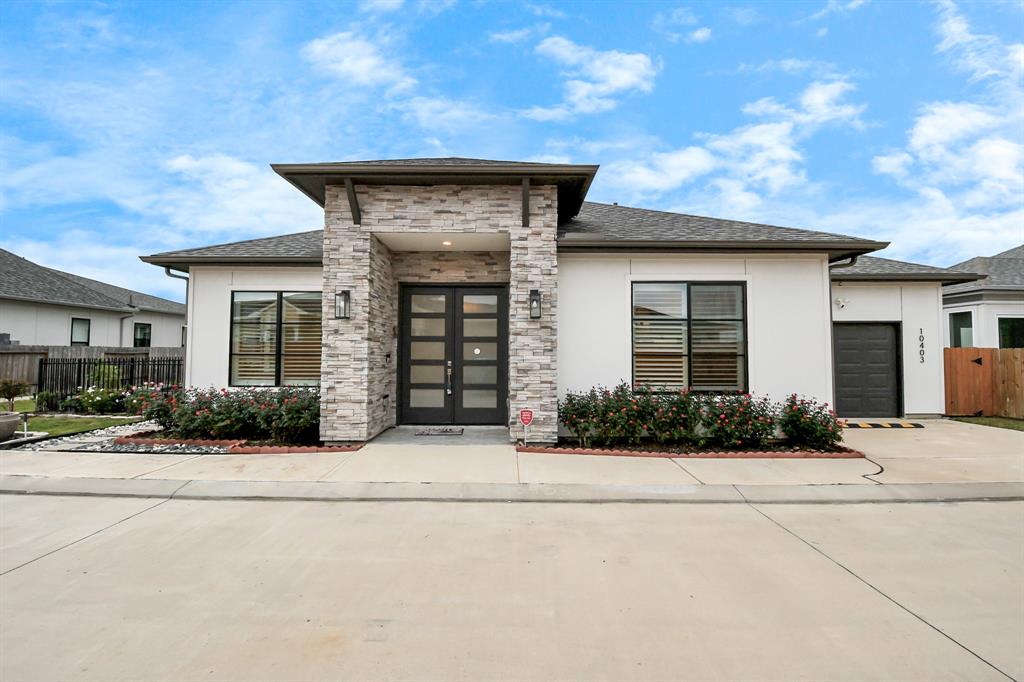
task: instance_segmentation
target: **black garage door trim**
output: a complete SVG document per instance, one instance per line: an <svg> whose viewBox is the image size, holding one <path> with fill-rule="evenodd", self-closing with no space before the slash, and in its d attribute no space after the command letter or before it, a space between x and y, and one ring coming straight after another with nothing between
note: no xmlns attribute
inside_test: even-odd
<svg viewBox="0 0 1024 682"><path fill-rule="evenodd" d="M840 417L854 418L873 417L903 417L903 382L901 348L901 324L894 322L835 322L833 326L833 349L835 408ZM887 381L893 383L893 394L891 402L895 409L879 410L865 404L862 395L866 376L862 373L844 371L844 365L858 366L866 360L862 353L858 358L857 350L867 344L884 341L892 343Z"/></svg>

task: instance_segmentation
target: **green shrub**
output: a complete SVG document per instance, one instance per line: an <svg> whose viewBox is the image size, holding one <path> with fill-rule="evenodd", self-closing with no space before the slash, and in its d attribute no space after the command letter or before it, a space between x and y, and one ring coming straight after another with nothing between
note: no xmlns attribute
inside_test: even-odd
<svg viewBox="0 0 1024 682"><path fill-rule="evenodd" d="M314 444L319 442L319 393L318 389L298 388L264 389L258 388L229 390L225 389L192 389L181 391L174 387L148 385L133 389L125 401L130 410L149 419L154 419L166 429L180 438L230 440L269 440L290 444Z"/></svg>
<svg viewBox="0 0 1024 682"><path fill-rule="evenodd" d="M29 385L23 382L9 379L4 379L0 381L0 399L4 399L8 401L8 411L14 411L14 403L16 398L29 392Z"/></svg>
<svg viewBox="0 0 1024 682"><path fill-rule="evenodd" d="M50 391L40 391L36 397L36 412L52 412L57 411L60 407L60 397L57 393Z"/></svg>
<svg viewBox="0 0 1024 682"><path fill-rule="evenodd" d="M782 408L780 427L790 444L820 450L831 450L838 446L842 440L842 423L827 404L819 404L812 400L799 398L794 394L788 397Z"/></svg>
<svg viewBox="0 0 1024 682"><path fill-rule="evenodd" d="M598 398L595 408L594 428L593 439L597 444L609 446L624 442L628 444L638 444L643 434L647 415L642 412L644 406L634 396L629 384L624 382L612 389L598 389Z"/></svg>
<svg viewBox="0 0 1024 682"><path fill-rule="evenodd" d="M756 399L747 394L717 396L708 400L704 411L702 423L703 429L709 440L720 446L730 448L753 447L761 447L774 436L778 410L776 405L766 398Z"/></svg>
<svg viewBox="0 0 1024 682"><path fill-rule="evenodd" d="M93 366L88 375L88 386L108 389L121 388L121 372L119 367L111 363L102 362Z"/></svg>
<svg viewBox="0 0 1024 682"><path fill-rule="evenodd" d="M118 389L91 387L75 396L77 403L77 411L92 414L107 414L124 412L126 393Z"/></svg>
<svg viewBox="0 0 1024 682"><path fill-rule="evenodd" d="M170 429L174 427L173 410L177 404L179 391L177 387L167 385L162 384L145 384L130 390L125 400L125 407L126 411L142 416L148 420L156 421L163 429Z"/></svg>
<svg viewBox="0 0 1024 682"><path fill-rule="evenodd" d="M576 437L578 443L583 447L591 447L591 435L594 429L598 404L600 399L597 388L593 388L584 393L568 392L558 403L558 413L560 422Z"/></svg>
<svg viewBox="0 0 1024 682"><path fill-rule="evenodd" d="M667 393L654 393L650 389L638 388L636 392L646 406L645 411L647 415L645 429L650 437L656 442L663 445L672 443L693 444L700 444L702 439L698 436L698 429L700 425L702 408L704 401L702 396L686 391Z"/></svg>

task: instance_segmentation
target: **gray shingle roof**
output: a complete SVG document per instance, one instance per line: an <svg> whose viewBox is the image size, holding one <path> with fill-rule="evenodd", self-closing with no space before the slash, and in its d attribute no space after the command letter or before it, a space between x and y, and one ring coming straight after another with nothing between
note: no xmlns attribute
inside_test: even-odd
<svg viewBox="0 0 1024 682"><path fill-rule="evenodd" d="M854 266L845 268L834 268L830 271L832 280L902 281L908 280L953 282L977 279L978 275L964 271L954 271L950 269L872 256L860 256Z"/></svg>
<svg viewBox="0 0 1024 682"><path fill-rule="evenodd" d="M559 248L600 246L611 248L650 245L728 249L788 248L825 251L841 257L880 249L888 244L860 238L814 231L588 202L584 202L579 215L559 229ZM154 254L142 258L145 262L185 269L191 262L322 262L322 230Z"/></svg>
<svg viewBox="0 0 1024 682"><path fill-rule="evenodd" d="M594 239L629 242L657 242L796 243L800 244L845 242L864 245L867 251L881 248L878 242L860 238L816 231L646 209L591 202L584 202L579 215L561 228L560 235L567 242Z"/></svg>
<svg viewBox="0 0 1024 682"><path fill-rule="evenodd" d="M65 305L89 308L129 312L136 308L184 315L186 309L182 304L114 286L83 277L44 267L0 248L0 298ZM132 307L128 303L128 296L135 296L136 304Z"/></svg>
<svg viewBox="0 0 1024 682"><path fill-rule="evenodd" d="M323 229L305 232L233 242L209 246L160 253L142 257L145 262L176 267L199 261L210 262L230 262L243 261L266 262L301 262L322 263Z"/></svg>
<svg viewBox="0 0 1024 682"><path fill-rule="evenodd" d="M101 282L70 273L50 269L53 273L62 276L100 293L125 305L144 311L148 311L181 315L186 315L185 305L174 301Z"/></svg>
<svg viewBox="0 0 1024 682"><path fill-rule="evenodd" d="M986 275L984 279L969 283L947 286L943 292L947 294L981 290L1024 290L1024 245L1020 245L990 257L976 257L950 267L950 269L961 271L971 271Z"/></svg>

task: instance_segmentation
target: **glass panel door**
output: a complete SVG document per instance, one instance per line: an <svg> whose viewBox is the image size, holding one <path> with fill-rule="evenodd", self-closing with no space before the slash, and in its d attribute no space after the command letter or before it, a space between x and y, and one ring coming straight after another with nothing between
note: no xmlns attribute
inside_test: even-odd
<svg viewBox="0 0 1024 682"><path fill-rule="evenodd" d="M411 424L505 424L507 417L507 289L503 287L417 287L403 288L402 305L400 364L401 398L401 422Z"/></svg>
<svg viewBox="0 0 1024 682"><path fill-rule="evenodd" d="M453 295L451 288L423 287L410 287L403 290L402 346L401 350L402 422L418 424L447 424L452 422L453 393L451 380L452 368Z"/></svg>
<svg viewBox="0 0 1024 682"><path fill-rule="evenodd" d="M454 381L455 397L454 412L455 422L461 424L504 424L507 416L507 291L503 287L456 288L455 323L455 346Z"/></svg>

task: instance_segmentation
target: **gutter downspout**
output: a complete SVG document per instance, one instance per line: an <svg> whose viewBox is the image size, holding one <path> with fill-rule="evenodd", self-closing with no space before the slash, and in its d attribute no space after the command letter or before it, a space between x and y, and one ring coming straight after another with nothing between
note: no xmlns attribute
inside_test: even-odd
<svg viewBox="0 0 1024 682"><path fill-rule="evenodd" d="M834 409L836 406L835 356L835 347L833 335L834 327L834 312L832 298L832 282L830 277L828 282L829 292L829 340L831 348L833 378L832 383L832 393L831 402ZM857 263L859 256L853 256L846 262L832 263L828 264L828 269L830 273L833 269L837 270L846 269L852 267Z"/></svg>
<svg viewBox="0 0 1024 682"><path fill-rule="evenodd" d="M173 272L169 266L164 266L165 276L186 281L186 294L185 298L186 316L186 330L190 327L189 312L189 299L190 277ZM186 343L185 358L185 366L183 370L184 385L188 385L188 349Z"/></svg>

